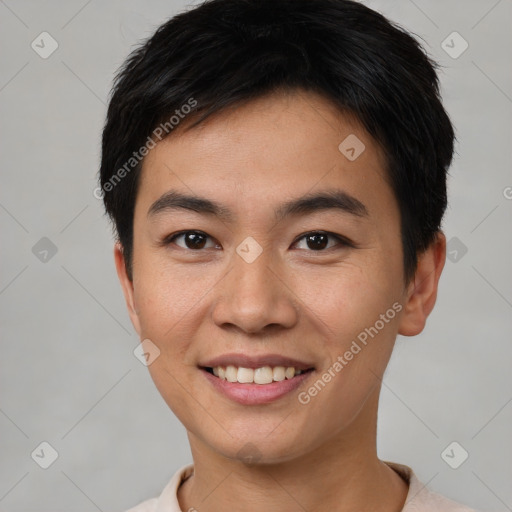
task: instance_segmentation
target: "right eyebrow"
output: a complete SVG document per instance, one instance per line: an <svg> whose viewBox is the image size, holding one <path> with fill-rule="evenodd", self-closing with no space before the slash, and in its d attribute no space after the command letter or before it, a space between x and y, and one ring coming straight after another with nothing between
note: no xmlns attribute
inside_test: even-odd
<svg viewBox="0 0 512 512"><path fill-rule="evenodd" d="M231 211L227 208L215 202L205 198L193 195L188 195L172 190L163 195L151 205L148 211L148 218L163 212L180 209L190 210L199 213L216 216L228 222L232 222L234 217Z"/></svg>

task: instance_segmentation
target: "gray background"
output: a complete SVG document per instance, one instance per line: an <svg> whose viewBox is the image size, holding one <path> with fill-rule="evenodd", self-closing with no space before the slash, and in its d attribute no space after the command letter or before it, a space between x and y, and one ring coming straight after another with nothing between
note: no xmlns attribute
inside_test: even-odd
<svg viewBox="0 0 512 512"><path fill-rule="evenodd" d="M0 0L0 43L2 63L0 77L1 160L0 223L2 236L0 278L1 335L0 410L0 511L120 511L158 494L175 470L191 460L185 431L156 391L145 367L132 355L138 341L129 322L113 265L111 231L93 191L99 159L100 138L112 76L135 43L185 6L185 2L156 0L61 1ZM450 204L444 225L453 261L447 261L436 307L424 332L415 338L400 338L384 381L380 414L379 456L412 466L421 480L435 490L483 510L512 511L512 393L510 364L512 352L512 275L511 76L510 67L512 2L508 0L436 1L373 1L365 2L421 37L431 55L443 65L441 75L445 104L455 124L459 141L449 180ZM30 456L43 440L53 445L59 458L45 471ZM449 467L440 454L454 440L470 454L458 470ZM60 46L45 60L30 47L43 30L49 32ZM455 30L470 44L459 58L449 57L440 44ZM50 238L58 253L42 254L42 237ZM453 52L461 49L461 40L448 40ZM458 446L449 454L456 462L463 452Z"/></svg>

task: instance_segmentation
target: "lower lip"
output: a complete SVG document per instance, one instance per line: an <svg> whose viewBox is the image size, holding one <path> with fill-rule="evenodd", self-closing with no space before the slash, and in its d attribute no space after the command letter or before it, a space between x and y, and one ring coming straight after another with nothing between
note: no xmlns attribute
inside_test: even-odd
<svg viewBox="0 0 512 512"><path fill-rule="evenodd" d="M201 369L202 372L215 389L234 401L246 405L254 405L270 403L284 396L298 388L313 372L313 370L302 373L290 379L286 379L282 381L277 381L267 384L246 384L235 382L230 382L219 378L205 370Z"/></svg>

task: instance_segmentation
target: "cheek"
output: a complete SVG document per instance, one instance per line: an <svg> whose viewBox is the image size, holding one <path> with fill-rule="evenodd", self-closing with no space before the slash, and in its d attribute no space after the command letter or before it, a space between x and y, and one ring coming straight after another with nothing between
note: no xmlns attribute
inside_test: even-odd
<svg viewBox="0 0 512 512"><path fill-rule="evenodd" d="M195 303L202 294L197 290L198 283L187 283L182 276L176 275L167 276L160 272L149 271L144 273L138 272L138 283L135 283L134 292L137 305L141 339L148 339L155 344L159 351L159 356L148 368L158 389L167 393L177 387L173 377L178 375L182 372L184 359L190 338L190 332L184 332L184 328L193 312Z"/></svg>
<svg viewBox="0 0 512 512"><path fill-rule="evenodd" d="M316 324L323 334L323 345L330 358L320 373L319 379L326 373L325 378L329 380L328 387L334 395L330 398L335 402L340 401L340 414L344 414L364 402L364 398L379 381L389 360L397 333L399 311L402 307L398 300L398 289L393 283L392 274L380 276L379 265L352 266L346 265L339 268L332 275L317 275L315 279L301 279L302 290L297 292L304 300L304 310ZM336 361L340 364L333 368ZM327 392L325 398L331 393Z"/></svg>
<svg viewBox="0 0 512 512"><path fill-rule="evenodd" d="M191 421L189 417L190 401L189 394L184 392L184 386L190 390L190 373L192 364L189 353L191 341L198 326L197 315L204 314L203 306L206 302L202 299L205 294L205 279L193 279L190 275L171 269L165 268L159 263L145 263L144 272L141 264L138 270L138 282L134 289L138 306L142 339L149 339L158 347L159 355L147 368L156 387L170 408L185 423Z"/></svg>
<svg viewBox="0 0 512 512"><path fill-rule="evenodd" d="M331 343L342 346L365 328L374 324L380 314L385 312L393 304L395 293L394 288L386 277L379 276L379 267L375 265L365 265L344 264L328 270L322 269L308 273L304 272L294 280L294 291L305 307L305 314L312 318L322 330Z"/></svg>
<svg viewBox="0 0 512 512"><path fill-rule="evenodd" d="M306 409L312 423L311 428L315 429L314 418L323 417L324 424L322 428L328 435L332 435L351 424L359 414L371 396L378 396L378 390L393 349L396 336L398 315L392 304L387 304L382 300L367 304L367 308L363 313L354 306L339 312L329 327L337 334L326 341L325 349L330 356L325 366L319 370L317 378L308 387L301 390L300 401ZM384 315L384 321L380 315Z"/></svg>
<svg viewBox="0 0 512 512"><path fill-rule="evenodd" d="M153 258L145 262L141 261L136 271L136 280L134 288L135 298L139 311L142 329L162 336L180 320L193 312L201 304L201 300L211 286L207 276L199 276L191 269L184 269L177 266L171 266L162 261Z"/></svg>

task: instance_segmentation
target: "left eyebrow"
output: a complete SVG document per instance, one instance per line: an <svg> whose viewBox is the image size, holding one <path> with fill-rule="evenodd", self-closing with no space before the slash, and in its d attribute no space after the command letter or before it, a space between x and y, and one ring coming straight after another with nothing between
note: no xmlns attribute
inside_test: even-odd
<svg viewBox="0 0 512 512"><path fill-rule="evenodd" d="M369 213L364 204L354 197L341 190L326 190L288 201L279 206L274 212L276 220L279 221L289 216L311 214L315 212L335 209L348 214L359 217L368 217ZM147 216L151 217L163 212L182 209L194 211L198 213L214 216L232 223L235 218L233 212L226 207L206 198L195 195L184 194L177 191L169 191L163 195L150 206Z"/></svg>
<svg viewBox="0 0 512 512"><path fill-rule="evenodd" d="M326 190L318 193L306 195L300 198L289 201L280 206L275 212L276 219L279 221L286 217L291 215L310 214L318 211L335 209L354 216L361 217L368 217L369 213L365 205L353 196L341 190Z"/></svg>

